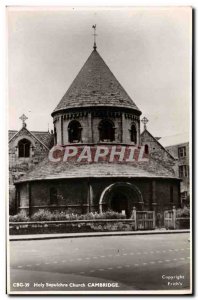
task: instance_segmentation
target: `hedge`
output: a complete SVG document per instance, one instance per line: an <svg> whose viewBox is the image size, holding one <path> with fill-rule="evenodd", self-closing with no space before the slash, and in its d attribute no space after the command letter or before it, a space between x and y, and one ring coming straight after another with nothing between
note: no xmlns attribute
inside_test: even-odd
<svg viewBox="0 0 198 300"><path fill-rule="evenodd" d="M91 212L83 215L73 214L68 214L64 211L60 212L56 211L52 212L46 209L40 209L38 212L34 213L31 217L27 217L24 212L21 212L16 215L12 216L9 217L9 221L12 222L18 222L39 221L52 221L81 220L98 220L103 219L101 220L110 219L126 219L126 216L116 212L109 210L105 212L101 213Z"/></svg>

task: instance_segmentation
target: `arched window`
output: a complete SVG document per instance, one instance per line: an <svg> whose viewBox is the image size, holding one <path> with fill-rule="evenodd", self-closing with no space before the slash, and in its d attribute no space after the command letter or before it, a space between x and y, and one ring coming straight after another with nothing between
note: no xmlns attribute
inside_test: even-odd
<svg viewBox="0 0 198 300"><path fill-rule="evenodd" d="M81 125L78 121L74 120L70 122L68 126L68 130L69 142L72 143L77 143L81 141L81 133L82 129Z"/></svg>
<svg viewBox="0 0 198 300"><path fill-rule="evenodd" d="M149 147L146 143L145 148L145 154L149 154Z"/></svg>
<svg viewBox="0 0 198 300"><path fill-rule="evenodd" d="M18 144L19 157L30 157L30 149L31 143L30 141L26 139L23 139L19 141Z"/></svg>
<svg viewBox="0 0 198 300"><path fill-rule="evenodd" d="M53 187L51 188L50 189L50 205L58 204L57 203L57 189Z"/></svg>
<svg viewBox="0 0 198 300"><path fill-rule="evenodd" d="M133 124L132 123L131 130L131 141L135 143L136 145L137 143L137 133L136 126Z"/></svg>
<svg viewBox="0 0 198 300"><path fill-rule="evenodd" d="M114 123L112 121L108 120L102 120L99 124L99 137L100 141L107 142L111 142L115 140L115 132Z"/></svg>

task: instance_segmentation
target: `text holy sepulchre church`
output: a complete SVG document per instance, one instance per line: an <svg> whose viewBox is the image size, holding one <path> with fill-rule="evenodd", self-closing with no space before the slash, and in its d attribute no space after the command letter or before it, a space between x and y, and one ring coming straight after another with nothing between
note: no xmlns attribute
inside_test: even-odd
<svg viewBox="0 0 198 300"><path fill-rule="evenodd" d="M19 131L9 130L9 156L10 186L10 213L14 214L23 211L30 216L40 209L47 209L71 213L84 214L90 212L100 212L111 210L125 214L129 219L134 207L138 210L162 212L173 207L182 207L182 180L178 175L178 160L149 132L146 117L141 117L142 113L134 101L130 97L112 73L97 50L95 39L93 50L78 74L52 113L54 131L50 132L29 131L26 122L26 115L21 116L22 127ZM54 161L50 159L49 153L56 154ZM141 120L145 129L140 133L140 124ZM63 156L56 153L63 152ZM67 156L64 161L65 151ZM57 149L53 153L52 149Z"/></svg>

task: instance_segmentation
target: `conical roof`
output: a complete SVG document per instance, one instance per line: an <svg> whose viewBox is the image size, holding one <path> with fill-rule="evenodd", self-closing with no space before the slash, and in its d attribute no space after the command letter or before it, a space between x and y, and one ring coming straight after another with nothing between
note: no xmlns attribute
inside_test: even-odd
<svg viewBox="0 0 198 300"><path fill-rule="evenodd" d="M133 101L126 92L110 70L102 58L96 50L93 50L91 54L78 74L58 105L53 112L52 115L56 112L61 110L80 107L96 107L100 106L121 107L130 108L138 111L141 113L138 108Z"/></svg>

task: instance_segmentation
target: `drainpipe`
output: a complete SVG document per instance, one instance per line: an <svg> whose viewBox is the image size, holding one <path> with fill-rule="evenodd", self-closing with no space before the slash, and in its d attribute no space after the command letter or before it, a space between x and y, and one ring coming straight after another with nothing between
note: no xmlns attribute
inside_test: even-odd
<svg viewBox="0 0 198 300"><path fill-rule="evenodd" d="M89 180L88 178L87 185L87 212L90 212L90 185Z"/></svg>
<svg viewBox="0 0 198 300"><path fill-rule="evenodd" d="M153 217L153 228L157 227L156 226L156 205L157 207L156 198L156 182L154 179L152 182L152 201Z"/></svg>
<svg viewBox="0 0 198 300"><path fill-rule="evenodd" d="M88 181L88 186L87 184L88 188L87 199L88 211L90 212L92 211L93 199L93 191L89 178Z"/></svg>
<svg viewBox="0 0 198 300"><path fill-rule="evenodd" d="M155 212L156 210L156 205L157 207L156 198L156 182L154 179L152 182L152 208Z"/></svg>
<svg viewBox="0 0 198 300"><path fill-rule="evenodd" d="M29 217L31 217L32 213L32 197L31 190L31 186L30 181L27 185L28 191L29 205Z"/></svg>
<svg viewBox="0 0 198 300"><path fill-rule="evenodd" d="M63 138L63 124L64 120L62 115L61 117L61 145L63 146L64 143Z"/></svg>
<svg viewBox="0 0 198 300"><path fill-rule="evenodd" d="M19 201L18 196L18 189L16 184L15 189L15 211L16 215L18 212L18 205Z"/></svg>

